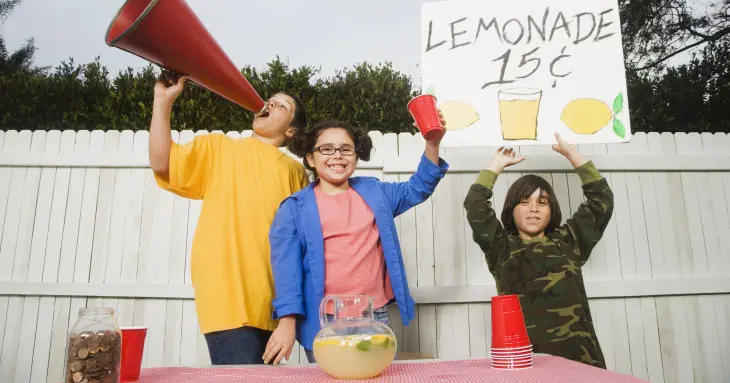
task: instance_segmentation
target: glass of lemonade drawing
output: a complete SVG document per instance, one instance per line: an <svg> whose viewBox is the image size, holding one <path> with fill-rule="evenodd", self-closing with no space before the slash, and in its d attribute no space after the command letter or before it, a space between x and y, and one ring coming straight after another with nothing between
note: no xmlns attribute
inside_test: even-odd
<svg viewBox="0 0 730 383"><path fill-rule="evenodd" d="M542 94L542 90L530 88L511 88L498 91L500 119L503 137L504 140L536 140L537 136L537 130L538 112Z"/></svg>

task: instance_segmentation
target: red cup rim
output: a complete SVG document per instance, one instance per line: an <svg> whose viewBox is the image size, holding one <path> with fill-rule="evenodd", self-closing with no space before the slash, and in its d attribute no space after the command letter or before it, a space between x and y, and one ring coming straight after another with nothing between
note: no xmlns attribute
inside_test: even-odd
<svg viewBox="0 0 730 383"><path fill-rule="evenodd" d="M510 364L506 365L496 364L492 364L492 367L499 368L528 368L534 366L534 364Z"/></svg>
<svg viewBox="0 0 730 383"><path fill-rule="evenodd" d="M531 351L530 352L520 353L492 353L491 355L498 357L515 357L530 356L534 355Z"/></svg>
<svg viewBox="0 0 730 383"><path fill-rule="evenodd" d="M513 370L526 369L531 368L535 365L518 365L520 366L514 365L507 366L495 365L490 366L495 369Z"/></svg>
<svg viewBox="0 0 730 383"><path fill-rule="evenodd" d="M533 360L533 357L530 355L526 356L510 357L502 357L492 356L491 359L497 361L512 361L521 362L529 360Z"/></svg>
<svg viewBox="0 0 730 383"><path fill-rule="evenodd" d="M491 298L493 301L496 297L497 300L506 299L515 299L515 298L519 300L519 295L517 294L506 294L502 295L492 296Z"/></svg>
<svg viewBox="0 0 730 383"><path fill-rule="evenodd" d="M533 362L532 360L520 361L494 361L493 359L492 363L494 364L507 365L520 365L533 364Z"/></svg>
<svg viewBox="0 0 730 383"><path fill-rule="evenodd" d="M495 350L520 350L530 348L532 348L532 344L527 344L523 346L511 347L493 347L495 346L490 347L490 349Z"/></svg>
<svg viewBox="0 0 730 383"><path fill-rule="evenodd" d="M494 368L501 369L523 369L530 368L534 366L534 364L518 365L496 365L492 364L493 369Z"/></svg>
<svg viewBox="0 0 730 383"><path fill-rule="evenodd" d="M531 349L517 350L497 350L491 349L492 353L501 354L511 354L528 353L532 353L533 350Z"/></svg>
<svg viewBox="0 0 730 383"><path fill-rule="evenodd" d="M497 345L500 347L493 347L497 349L508 350L520 350L530 346L529 344L519 343L515 344L503 344Z"/></svg>
<svg viewBox="0 0 730 383"><path fill-rule="evenodd" d="M121 326L120 329L123 330L147 330L148 328L149 327L141 326Z"/></svg>
<svg viewBox="0 0 730 383"><path fill-rule="evenodd" d="M533 354L533 350L510 351L496 351L492 350L490 354L497 355L507 356L512 355L522 355Z"/></svg>
<svg viewBox="0 0 730 383"><path fill-rule="evenodd" d="M517 351L532 350L532 345L528 345L530 346L510 347L491 347L490 350L495 351Z"/></svg>
<svg viewBox="0 0 730 383"><path fill-rule="evenodd" d="M505 349L493 348L489 349L493 352L502 353L514 353L525 352L529 352L533 351L532 347L527 347L523 348L509 348Z"/></svg>
<svg viewBox="0 0 730 383"><path fill-rule="evenodd" d="M521 343L526 342L525 345L530 345L529 335L525 332L526 333L514 334L508 334L496 335L492 335L493 343Z"/></svg>
<svg viewBox="0 0 730 383"><path fill-rule="evenodd" d="M492 353L491 358L496 359L513 359L532 358L533 354L529 353L527 354L503 355L493 354Z"/></svg>
<svg viewBox="0 0 730 383"><path fill-rule="evenodd" d="M511 357L532 357L534 354L530 351L531 352L519 353L510 353L508 354L492 353L493 358L494 357L498 357L502 358Z"/></svg>
<svg viewBox="0 0 730 383"><path fill-rule="evenodd" d="M434 101L437 101L437 97L433 95L429 94L422 94L414 97L408 102L407 107L414 101L417 99L426 96L435 98L434 99Z"/></svg>

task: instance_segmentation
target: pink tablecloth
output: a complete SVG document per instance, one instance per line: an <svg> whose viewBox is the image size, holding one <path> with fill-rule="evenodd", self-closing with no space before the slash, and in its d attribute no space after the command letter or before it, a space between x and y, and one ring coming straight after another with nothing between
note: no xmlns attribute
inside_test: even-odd
<svg viewBox="0 0 730 383"><path fill-rule="evenodd" d="M378 378L355 382L390 382L394 383L427 382L439 383L498 382L582 383L586 382L601 383L624 383L645 381L628 376L592 367L562 358L549 356L536 356L533 368L523 370L504 371L491 368L488 359L453 361L437 361L422 363L403 363L393 364ZM293 382L302 383L346 382L332 379L315 365L301 366L270 366L235 368L162 368L144 369L140 377L139 383L191 383L205 382L214 383L222 382L255 383Z"/></svg>

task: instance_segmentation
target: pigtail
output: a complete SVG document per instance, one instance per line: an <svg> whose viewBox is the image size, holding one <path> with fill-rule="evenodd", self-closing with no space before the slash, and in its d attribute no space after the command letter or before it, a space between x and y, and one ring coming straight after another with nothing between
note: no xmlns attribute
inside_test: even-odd
<svg viewBox="0 0 730 383"><path fill-rule="evenodd" d="M307 143L308 133L303 129L296 129L294 135L289 139L287 147L288 151L301 158L304 158L306 155L308 150Z"/></svg>
<svg viewBox="0 0 730 383"><path fill-rule="evenodd" d="M370 160L371 154L373 148L373 144L372 139L365 131L359 129L355 132L356 138L356 152L359 159L366 162Z"/></svg>

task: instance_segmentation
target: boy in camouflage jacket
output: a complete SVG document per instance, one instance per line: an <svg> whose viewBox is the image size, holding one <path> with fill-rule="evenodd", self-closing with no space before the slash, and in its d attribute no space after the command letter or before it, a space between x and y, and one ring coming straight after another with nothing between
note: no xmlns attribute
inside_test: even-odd
<svg viewBox="0 0 730 383"><path fill-rule="evenodd" d="M488 169L481 172L476 182L471 186L464 203L468 221L473 231L473 239L483 251L500 295L511 294L519 295L529 336L535 352L559 356L600 368L605 368L605 360L595 332L582 277L581 268L587 261L593 248L601 238L613 213L613 194L607 182L591 162L585 160L576 149L556 134L558 144L552 148L570 161L581 179L586 201L580 205L576 213L563 225L557 199L550 184L539 176L527 175L520 178L510 187L505 201L500 223L491 205L492 189L499 174L503 169L522 161L523 157L516 157L512 149L499 149Z"/></svg>

